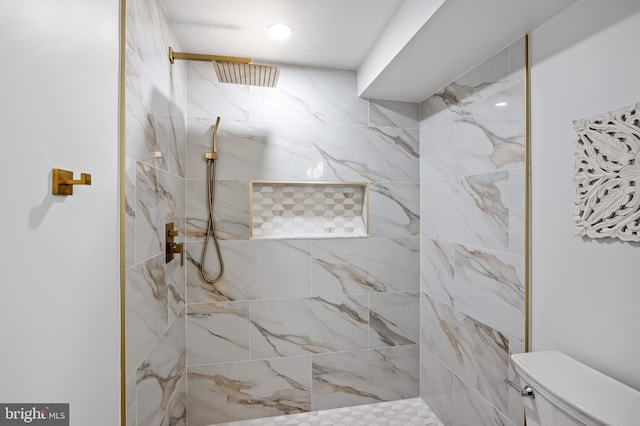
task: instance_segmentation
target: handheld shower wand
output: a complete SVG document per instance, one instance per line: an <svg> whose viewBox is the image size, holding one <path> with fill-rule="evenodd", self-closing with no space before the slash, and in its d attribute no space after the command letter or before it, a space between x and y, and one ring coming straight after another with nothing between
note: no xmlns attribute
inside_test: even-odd
<svg viewBox="0 0 640 426"><path fill-rule="evenodd" d="M219 240L217 236L214 218L215 192L216 179L215 174L215 169L217 157L217 132L221 117L217 117L213 130L212 145L212 152L205 152L205 159L207 163L207 182L208 212L208 219L206 235L200 263L200 272L203 279L210 284L214 284L221 280L224 273L224 265ZM205 268L205 262L210 240L213 240L217 255L220 267L218 275L213 278L209 277Z"/></svg>

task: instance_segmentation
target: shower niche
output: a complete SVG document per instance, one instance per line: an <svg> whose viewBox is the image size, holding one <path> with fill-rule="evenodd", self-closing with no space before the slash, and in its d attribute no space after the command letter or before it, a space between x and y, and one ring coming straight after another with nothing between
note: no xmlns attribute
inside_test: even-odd
<svg viewBox="0 0 640 426"><path fill-rule="evenodd" d="M250 186L250 236L254 239L346 238L369 237L369 187L367 182L256 181L251 181Z"/></svg>

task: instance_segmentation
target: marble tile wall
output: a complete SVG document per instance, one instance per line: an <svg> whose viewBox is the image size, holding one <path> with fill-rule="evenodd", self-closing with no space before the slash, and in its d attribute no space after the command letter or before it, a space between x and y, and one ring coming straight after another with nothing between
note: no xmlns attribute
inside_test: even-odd
<svg viewBox="0 0 640 426"><path fill-rule="evenodd" d="M421 396L446 425L476 424L487 425L523 425L523 407L502 381L512 375L509 354L524 351L524 203L525 197L524 174L525 134L524 39L520 39L423 102L421 106L420 137L420 298Z"/></svg>
<svg viewBox="0 0 640 426"><path fill-rule="evenodd" d="M186 154L187 334L188 418L192 426L415 397L419 395L420 217L419 104L386 101L368 101L357 98L355 72L281 65L280 84L274 89L218 83L211 65L195 62L187 64L187 150ZM357 181L370 182L370 238L274 240L248 238L249 182L253 180ZM215 218L225 263L225 277L214 286L202 280L199 272L207 215L204 153L211 150L212 126L220 115ZM211 248L204 264L211 275L217 272L219 266Z"/></svg>
<svg viewBox="0 0 640 426"><path fill-rule="evenodd" d="M185 185L186 153L186 68L184 63L169 64L167 53L169 46L178 47L160 0L127 0L125 115L126 141L126 164L125 277L125 301L127 400L127 425L132 426L186 425L186 272L178 260L165 264L164 234L165 223L174 222L183 236L186 225Z"/></svg>

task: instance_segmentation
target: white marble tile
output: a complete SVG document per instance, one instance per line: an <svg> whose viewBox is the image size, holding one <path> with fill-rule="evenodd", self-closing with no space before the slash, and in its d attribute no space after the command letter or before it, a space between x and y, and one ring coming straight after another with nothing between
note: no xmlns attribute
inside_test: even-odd
<svg viewBox="0 0 640 426"><path fill-rule="evenodd" d="M170 84L171 82L170 94L172 102L172 111L176 114L182 116L186 127L187 97L187 69L190 61L174 61L170 68ZM177 40L176 36L169 28L169 32L168 36L170 45L177 51L182 51L181 45ZM169 21L165 21L165 23L170 25Z"/></svg>
<svg viewBox="0 0 640 426"><path fill-rule="evenodd" d="M183 314L172 325L137 371L137 386L136 390L138 426L158 426L168 408L172 396L176 393L177 387L186 367L185 324L185 319Z"/></svg>
<svg viewBox="0 0 640 426"><path fill-rule="evenodd" d="M187 312L187 362L189 366L204 364L246 360L250 359L250 334L249 301L195 304L188 305Z"/></svg>
<svg viewBox="0 0 640 426"><path fill-rule="evenodd" d="M420 129L420 181L423 182L455 177L455 151L453 131L453 116L450 115L425 126Z"/></svg>
<svg viewBox="0 0 640 426"><path fill-rule="evenodd" d="M336 294L347 294L413 290L417 290L419 285L419 242L417 238L371 238L367 239L355 239L312 241L313 262L312 271L313 295L318 296Z"/></svg>
<svg viewBox="0 0 640 426"><path fill-rule="evenodd" d="M524 399L516 391L509 388L508 411L508 417L515 426L524 426ZM521 353L525 353L525 345L523 342L513 339L509 339L509 351L510 355ZM513 383L518 383L518 376L510 358L509 371L509 378Z"/></svg>
<svg viewBox="0 0 640 426"><path fill-rule="evenodd" d="M149 70L131 50L127 50L125 98L126 102L126 152L128 156L179 176L185 176L186 134L186 126L184 114L175 100L170 98L159 89Z"/></svg>
<svg viewBox="0 0 640 426"><path fill-rule="evenodd" d="M159 167L161 165L152 154L161 151L156 138L155 130L151 121L150 104L155 89L153 79L149 71L142 63L140 58L127 46L126 55L125 85L126 135L126 154L130 157Z"/></svg>
<svg viewBox="0 0 640 426"><path fill-rule="evenodd" d="M173 396L169 404L169 406L162 420L161 426L187 426L187 403L186 396L187 388L186 390L187 379L186 368L177 385Z"/></svg>
<svg viewBox="0 0 640 426"><path fill-rule="evenodd" d="M501 252L490 251L457 245L455 255L455 308L510 336L514 337L519 340L524 340L525 325L524 321L525 261L524 256Z"/></svg>
<svg viewBox="0 0 640 426"><path fill-rule="evenodd" d="M181 313L184 310L186 301L186 268L180 264L180 255L176 254L173 261L166 264L166 280L168 292L169 323L173 322Z"/></svg>
<svg viewBox="0 0 640 426"><path fill-rule="evenodd" d="M168 309L167 300L168 292L165 278L164 255L160 254L146 262L126 270L125 275L126 304L125 308L126 322L126 356L127 376L131 375L143 361L168 328Z"/></svg>
<svg viewBox="0 0 640 426"><path fill-rule="evenodd" d="M165 224L174 222L182 235L184 230L185 216L184 179L142 163L138 162L136 176L136 198L135 233L136 261L139 262L163 252L165 248Z"/></svg>
<svg viewBox="0 0 640 426"><path fill-rule="evenodd" d="M408 346L394 347L315 355L313 357L313 381L312 398L314 410L334 408L415 397L419 395L419 349L417 344Z"/></svg>
<svg viewBox="0 0 640 426"><path fill-rule="evenodd" d="M509 82L510 84L521 81L524 81L526 76L525 59L525 39L524 36L512 43L509 47Z"/></svg>
<svg viewBox="0 0 640 426"><path fill-rule="evenodd" d="M126 2L126 47L131 49L135 49L135 45L136 13L136 0L130 0Z"/></svg>
<svg viewBox="0 0 640 426"><path fill-rule="evenodd" d="M162 23L164 12L163 6L159 0L147 1L140 0L136 2L136 27L135 25L136 52L143 62L146 67L150 70L156 83L159 88L163 88L167 93L170 86L170 78L169 74L170 64L168 57L167 41L168 41L167 35L163 33Z"/></svg>
<svg viewBox="0 0 640 426"><path fill-rule="evenodd" d="M426 183L421 186L421 225L422 235L435 240L465 244L499 250L507 251L509 242L508 172L493 173L443 181Z"/></svg>
<svg viewBox="0 0 640 426"><path fill-rule="evenodd" d="M421 126L444 117L453 112L457 112L479 100L507 86L509 82L509 52L507 47L472 70L426 100L421 105Z"/></svg>
<svg viewBox="0 0 640 426"><path fill-rule="evenodd" d="M155 135L158 151L152 155L158 167L174 175L184 177L186 174L185 170L186 142L186 125L184 116L176 112L169 114L150 114L149 118ZM168 109L174 110L175 108L171 102Z"/></svg>
<svg viewBox="0 0 640 426"><path fill-rule="evenodd" d="M131 426L137 426L137 415L136 392L136 384L137 378L135 374L127 380L126 387L126 399L127 403L126 414L126 424Z"/></svg>
<svg viewBox="0 0 640 426"><path fill-rule="evenodd" d="M420 290L432 297L450 306L453 306L455 297L454 275L455 267L455 248L454 244L429 239L425 237L421 237L420 242Z"/></svg>
<svg viewBox="0 0 640 426"><path fill-rule="evenodd" d="M356 73L353 71L316 68L285 65L280 65L280 75L277 89L270 88L252 87L250 117L251 121L336 124L355 125L367 125L368 119L368 101L357 97Z"/></svg>
<svg viewBox="0 0 640 426"><path fill-rule="evenodd" d="M420 327L421 337L420 344L438 359L449 369L453 372L458 362L457 357L463 355L458 352L458 345L456 341L455 329L456 325L464 316L453 310L453 308L442 303L425 293L420 293Z"/></svg>
<svg viewBox="0 0 640 426"><path fill-rule="evenodd" d="M472 383L478 392L500 410L506 413L508 405L508 393L503 381L508 374L509 353L508 348L508 338L494 329L443 304L422 293L421 304L421 345L429 351L459 377L468 383Z"/></svg>
<svg viewBox="0 0 640 426"><path fill-rule="evenodd" d="M508 244L509 222L509 193L508 189L509 175L506 171L462 178L462 204L465 222L474 232L472 237L463 238L462 242L497 250L505 249Z"/></svg>
<svg viewBox="0 0 640 426"><path fill-rule="evenodd" d="M162 253L164 249L164 225L162 221L164 217L164 211L161 196L159 177L159 170L155 168L142 163L138 162L136 172L136 204L135 227L135 253L136 263L138 263Z"/></svg>
<svg viewBox="0 0 640 426"><path fill-rule="evenodd" d="M367 349L368 325L367 295L357 295L351 296L337 295L299 299L273 300L255 301L251 302L251 358L256 359L317 353L362 349Z"/></svg>
<svg viewBox="0 0 640 426"><path fill-rule="evenodd" d="M509 203L509 246L510 252L525 255L525 233L526 229L525 220L525 205L526 199L525 172L525 168L518 168L509 171L508 195Z"/></svg>
<svg viewBox="0 0 640 426"><path fill-rule="evenodd" d="M188 302L195 303L236 300L248 300L278 298L298 298L311 296L311 242L300 240L278 241L252 240L250 241L224 241L220 242L225 268L225 273L221 281L213 285L207 283L200 277L200 270L202 243L187 243L187 251L185 261L187 268ZM218 269L215 248L212 243L207 254L206 267L208 276L216 276Z"/></svg>
<svg viewBox="0 0 640 426"><path fill-rule="evenodd" d="M322 164L322 173L316 177L320 180L359 181L386 182L419 182L419 129L376 128L372 127L350 126L312 126L312 138L313 148L312 161L314 165Z"/></svg>
<svg viewBox="0 0 640 426"><path fill-rule="evenodd" d="M418 236L420 232L420 185L411 183L387 183L383 184L371 184L370 189L370 235L374 237L403 237Z"/></svg>
<svg viewBox="0 0 640 426"><path fill-rule="evenodd" d="M453 117L454 111L449 108L449 104L455 100L453 99L447 99L444 95L444 87L442 90L426 99L420 104L420 127L423 128L438 121Z"/></svg>
<svg viewBox="0 0 640 426"><path fill-rule="evenodd" d="M513 423L500 411L493 406L464 382L457 377L455 378L455 411L452 424L457 425L475 425L479 424L489 426L513 426Z"/></svg>
<svg viewBox="0 0 640 426"><path fill-rule="evenodd" d="M135 227L136 201L136 161L130 157L126 157L125 164L125 244L125 268L129 268L135 264L135 259L136 255L135 248Z"/></svg>
<svg viewBox="0 0 640 426"><path fill-rule="evenodd" d="M214 218L218 237L223 240L249 240L249 183L245 181L229 181L217 180L214 198ZM207 227L208 211L207 180L188 179L186 183L187 199L187 215L186 228L187 240L195 240L204 239Z"/></svg>
<svg viewBox="0 0 640 426"><path fill-rule="evenodd" d="M311 356L303 356L266 360L226 363L206 366L188 367L188 418L190 426L200 426L224 422L311 411Z"/></svg>
<svg viewBox="0 0 640 426"><path fill-rule="evenodd" d="M218 129L218 159L216 163L216 178L223 180L306 180L311 178L311 126L286 123L260 123L227 119L221 119ZM212 151L212 140L215 117L189 119L188 125L188 178L206 179L207 167L204 154Z"/></svg>
<svg viewBox="0 0 640 426"><path fill-rule="evenodd" d="M421 350L421 370L420 393L421 397L443 423L449 425L453 425L452 421L454 413L454 374L435 358L429 351L422 347Z"/></svg>
<svg viewBox="0 0 640 426"><path fill-rule="evenodd" d="M250 87L245 85L219 83L211 63L203 62L189 61L187 67L187 88L188 98L187 117L192 118L213 118L220 116L225 120L235 119L242 120L249 120L250 102Z"/></svg>
<svg viewBox="0 0 640 426"><path fill-rule="evenodd" d="M457 203L461 203L455 199L461 197L457 193L462 193L461 183L459 179L447 179L449 180L434 182L423 182L420 186L420 235L424 238L445 242L455 242L459 222L464 224L463 212L458 210Z"/></svg>
<svg viewBox="0 0 640 426"><path fill-rule="evenodd" d="M483 99L495 92L502 89L508 84L509 70L509 52L508 47L498 52L482 63L456 80L454 85L462 91L457 92L457 96L458 102L455 107L461 108L468 105L480 99Z"/></svg>
<svg viewBox="0 0 640 426"><path fill-rule="evenodd" d="M419 329L419 306L420 300L418 291L410 292L378 293L369 295L369 348L377 347L411 345L419 343L420 334Z"/></svg>
<svg viewBox="0 0 640 426"><path fill-rule="evenodd" d="M377 127L386 127L409 128L415 129L419 127L420 105L417 103L388 100L374 99L369 101L369 125Z"/></svg>
<svg viewBox="0 0 640 426"><path fill-rule="evenodd" d="M525 151L525 98L524 83L520 82L510 86L466 108L455 115L453 130L455 145L455 171L457 176L462 176L506 170L519 167L523 167Z"/></svg>
<svg viewBox="0 0 640 426"><path fill-rule="evenodd" d="M176 240L180 241L184 240L186 213L185 184L185 179L176 175L161 170L157 172L158 182L158 189L163 211L163 223L160 223L162 230L162 240L164 243L164 232L166 223L174 223L176 228L179 232L178 236Z"/></svg>

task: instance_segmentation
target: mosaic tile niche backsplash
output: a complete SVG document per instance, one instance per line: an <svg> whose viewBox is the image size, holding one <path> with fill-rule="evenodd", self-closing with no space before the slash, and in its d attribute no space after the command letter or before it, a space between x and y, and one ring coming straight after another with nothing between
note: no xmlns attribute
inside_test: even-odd
<svg viewBox="0 0 640 426"><path fill-rule="evenodd" d="M420 142L421 232L420 279L421 355L421 396L446 425L523 425L523 409L520 396L506 387L503 380L514 375L509 355L524 351L524 282L525 126L525 39L520 39L423 102L421 106Z"/></svg>
<svg viewBox="0 0 640 426"><path fill-rule="evenodd" d="M282 65L277 89L219 84L209 63L188 63L188 131L186 165L187 187L187 343L189 424L193 426L416 397L419 393L419 178L419 104L363 100L357 97L355 72ZM370 238L253 240L249 235L249 187L252 180L358 182L370 184ZM213 287L200 278L199 268L207 217L205 152L210 150L213 124L221 116L218 132L218 160L215 216L225 264L225 277ZM218 271L216 255L209 255L205 263L210 275Z"/></svg>
<svg viewBox="0 0 640 426"><path fill-rule="evenodd" d="M287 238L351 238L368 236L367 204L368 200L368 184L313 182L298 183L279 181L251 181L250 186L250 238L264 238L268 239Z"/></svg>

